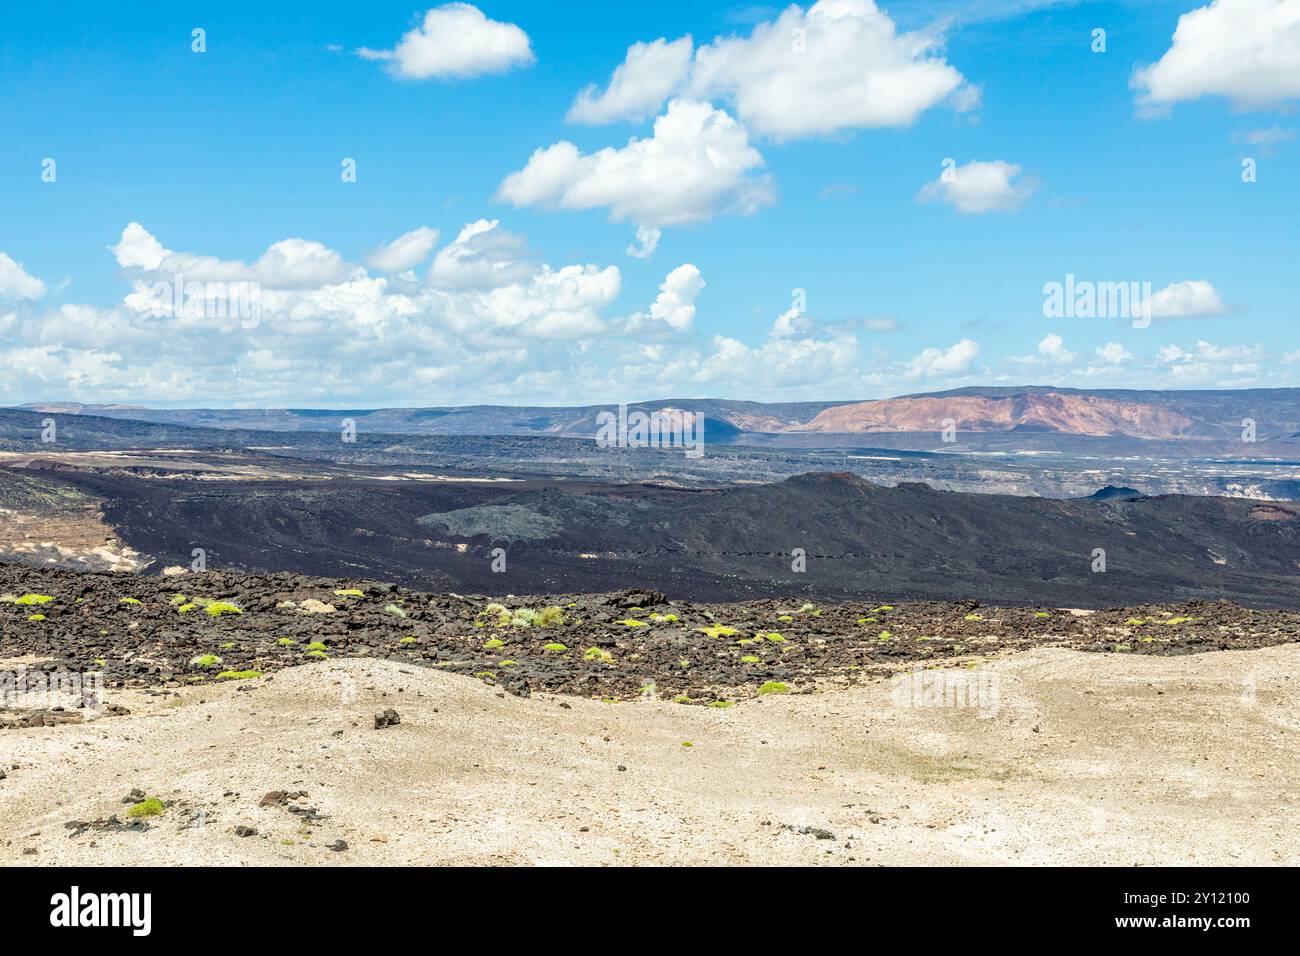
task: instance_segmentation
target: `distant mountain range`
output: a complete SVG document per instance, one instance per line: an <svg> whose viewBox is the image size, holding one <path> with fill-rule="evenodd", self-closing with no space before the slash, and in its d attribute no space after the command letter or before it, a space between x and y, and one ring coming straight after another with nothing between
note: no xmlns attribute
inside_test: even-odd
<svg viewBox="0 0 1300 956"><path fill-rule="evenodd" d="M1252 421L1258 442L1293 442L1300 439L1300 389L1194 390L1182 391L1088 390L1044 386L974 387L866 401L767 403L718 399L666 399L633 404L646 412L676 409L704 414L706 439L716 443L752 441L803 446L856 442L869 433L872 445L917 447L905 438L925 436L932 445L945 428L995 441L999 435L1023 440L1051 436L1169 442L1192 441L1238 443ZM452 407L353 409L153 409L132 405L97 405L55 402L23 404L22 409L48 414L83 415L194 427L276 431L337 431L343 418L355 419L359 428L372 433L420 435L518 435L592 437L599 431L597 416L615 406L601 405L566 407L481 405Z"/></svg>

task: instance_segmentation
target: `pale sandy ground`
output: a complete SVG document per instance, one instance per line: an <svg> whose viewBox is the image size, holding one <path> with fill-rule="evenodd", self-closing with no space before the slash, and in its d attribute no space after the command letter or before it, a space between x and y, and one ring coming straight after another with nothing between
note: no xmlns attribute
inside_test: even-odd
<svg viewBox="0 0 1300 956"><path fill-rule="evenodd" d="M772 696L720 711L658 702L613 704L558 697L508 698L475 680L387 662L349 660L288 670L262 680L186 690L177 706L138 694L121 698L134 714L76 725L0 732L0 864L818 864L1294 864L1300 860L1300 645L1164 659L1043 650L997 660L976 673L996 682L998 711L982 717L971 709L911 706L910 678L812 695ZM135 787L174 803L149 832L68 834L64 822L123 814L122 796ZM287 809L257 804L271 790L305 790L325 820L307 837ZM387 706L400 711L401 725L375 731L372 714ZM781 825L821 827L836 837L825 841ZM181 829L194 810L203 810L202 825ZM257 836L236 837L240 824L257 828ZM340 853L326 847L340 838L350 846Z"/></svg>

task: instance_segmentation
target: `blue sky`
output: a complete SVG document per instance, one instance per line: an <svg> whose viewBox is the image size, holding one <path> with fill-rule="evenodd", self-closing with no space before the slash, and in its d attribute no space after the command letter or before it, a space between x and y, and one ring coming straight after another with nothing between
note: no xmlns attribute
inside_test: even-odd
<svg viewBox="0 0 1300 956"><path fill-rule="evenodd" d="M1300 0L949 3L825 0L814 7L680 3L308 4L267 14L260 4L70 5L56 19L32 6L10 11L0 42L0 403L68 399L168 405L553 404L703 395L763 400L869 398L973 384L1041 383L1101 387L1241 387L1300 384L1293 273L1299 257ZM1150 283L1153 318L1044 316L1044 285L1071 274L1096 282ZM210 300L181 315L157 290L176 279L236 283L259 304L256 322L226 318ZM628 47L661 39L659 60L637 73ZM610 96L611 74L628 58L623 93ZM343 160L356 160L356 182L342 182ZM205 30L206 51L192 51L193 29ZM591 116L572 108L588 86ZM1243 182L1243 159L1254 160L1255 182Z"/></svg>

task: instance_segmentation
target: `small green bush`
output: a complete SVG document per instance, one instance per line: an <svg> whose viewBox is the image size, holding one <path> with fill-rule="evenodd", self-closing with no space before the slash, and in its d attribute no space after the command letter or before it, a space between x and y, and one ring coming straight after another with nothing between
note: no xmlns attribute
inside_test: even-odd
<svg viewBox="0 0 1300 956"><path fill-rule="evenodd" d="M137 819L158 816L165 812L166 807L160 799L155 797L149 797L144 800L134 804L127 810L128 818Z"/></svg>
<svg viewBox="0 0 1300 956"><path fill-rule="evenodd" d="M238 606L228 602L214 601L205 606L205 612L212 617L218 617L228 614L242 614L243 610Z"/></svg>
<svg viewBox="0 0 1300 956"><path fill-rule="evenodd" d="M789 692L789 686L783 682L769 681L759 687L757 692L759 695L776 694L784 694Z"/></svg>

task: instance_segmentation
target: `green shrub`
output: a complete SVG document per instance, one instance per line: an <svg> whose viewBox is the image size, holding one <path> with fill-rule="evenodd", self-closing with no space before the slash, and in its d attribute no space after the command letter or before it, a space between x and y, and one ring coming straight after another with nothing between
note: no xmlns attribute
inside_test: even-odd
<svg viewBox="0 0 1300 956"><path fill-rule="evenodd" d="M189 663L193 666L208 668L220 665L223 659L214 654L205 654L193 658Z"/></svg>
<svg viewBox="0 0 1300 956"><path fill-rule="evenodd" d="M789 692L789 686L783 682L769 681L759 687L757 692L759 695L776 694L784 694Z"/></svg>
<svg viewBox="0 0 1300 956"><path fill-rule="evenodd" d="M246 670L242 671L223 671L216 675L216 679L221 680L235 680L254 679L262 676L262 672L255 670Z"/></svg>
<svg viewBox="0 0 1300 956"><path fill-rule="evenodd" d="M149 797L144 800L134 804L127 810L128 818L137 819L158 816L165 812L166 807L160 799L155 797Z"/></svg>
<svg viewBox="0 0 1300 956"><path fill-rule="evenodd" d="M697 628L697 631L703 633L712 638L726 637L735 636L738 632L735 628L723 625L719 625L715 624L705 628Z"/></svg>
<svg viewBox="0 0 1300 956"><path fill-rule="evenodd" d="M537 623L539 627L548 628L562 626L565 622L564 612L559 606L546 606L537 614Z"/></svg>
<svg viewBox="0 0 1300 956"><path fill-rule="evenodd" d="M543 645L544 652L559 653L569 650L565 644L557 642L552 642Z"/></svg>
<svg viewBox="0 0 1300 956"><path fill-rule="evenodd" d="M40 605L52 602L55 599L51 596L39 594L25 594L13 600L12 603L22 606Z"/></svg>
<svg viewBox="0 0 1300 956"><path fill-rule="evenodd" d="M214 601L205 606L205 612L212 617L218 617L228 614L242 614L243 610L236 605L228 602Z"/></svg>

